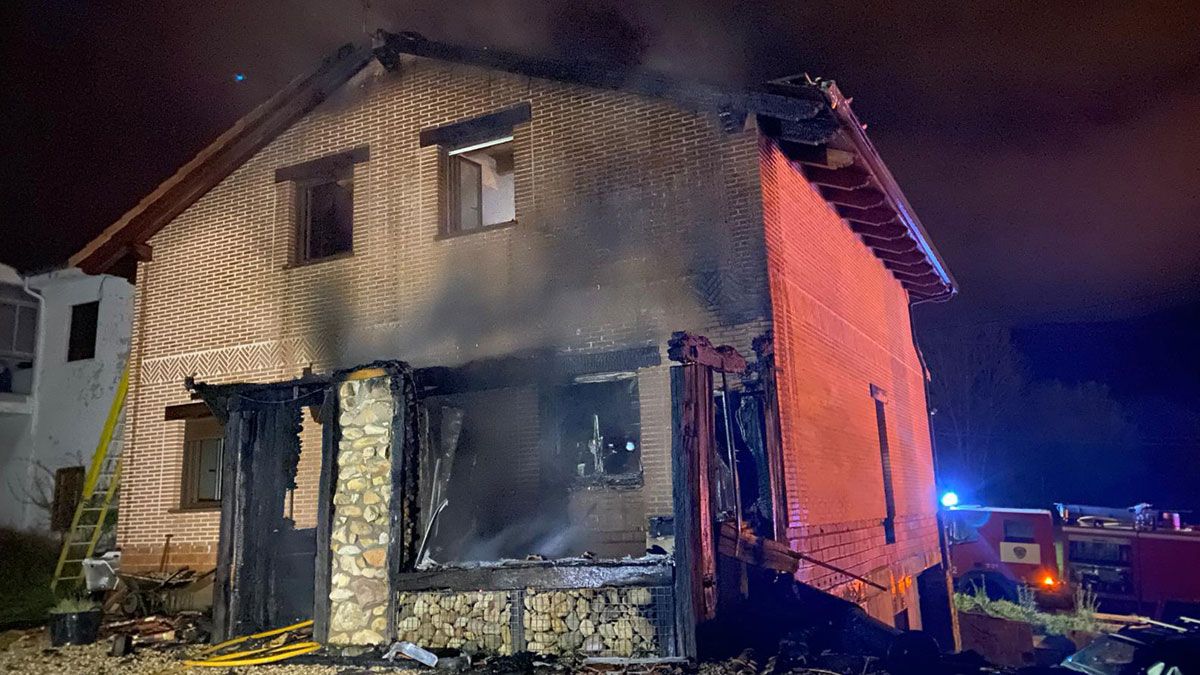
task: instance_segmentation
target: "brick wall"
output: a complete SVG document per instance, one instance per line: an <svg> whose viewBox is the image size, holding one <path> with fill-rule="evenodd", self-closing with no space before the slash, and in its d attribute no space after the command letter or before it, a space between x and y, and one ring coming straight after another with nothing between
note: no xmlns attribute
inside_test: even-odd
<svg viewBox="0 0 1200 675"><path fill-rule="evenodd" d="M760 141L764 222L777 358L790 540L794 548L902 591L908 578L938 559L934 482L922 369L913 345L906 292L767 138ZM886 545L882 521L886 514L873 385L884 390L896 512L896 544ZM799 573L804 581L845 594L863 592L847 587L847 576L808 566ZM865 602L881 619L892 619L876 602Z"/></svg>
<svg viewBox="0 0 1200 675"><path fill-rule="evenodd" d="M598 351L648 343L663 346L672 329L714 334L744 350L768 324L756 132L721 132L713 115L684 111L662 101L416 59L392 74L371 66L328 101L264 148L152 238L154 260L139 264L126 444L127 462L118 535L130 567L156 566L167 534L179 556L214 555L218 521L216 512L178 512L183 423L163 421L163 408L190 400L180 382L189 373L206 382L269 381L296 376L308 364L319 372L381 358L401 358L418 365L448 365L548 344L565 351ZM438 150L417 145L420 130L495 111L522 101L531 103L532 120L515 128L517 226L439 239ZM275 169L365 145L371 158L354 168L354 255L300 267L291 264L294 187L274 180ZM668 389L665 366L641 375L644 499L649 514L670 514ZM298 526L312 525L319 442L318 427L307 418L294 509Z"/></svg>

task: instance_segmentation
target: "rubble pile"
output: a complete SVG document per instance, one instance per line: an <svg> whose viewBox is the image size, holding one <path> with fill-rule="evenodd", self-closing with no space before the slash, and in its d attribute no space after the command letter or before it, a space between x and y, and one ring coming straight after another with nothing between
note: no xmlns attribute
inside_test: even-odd
<svg viewBox="0 0 1200 675"><path fill-rule="evenodd" d="M484 652L505 655L513 654L513 638L511 625L512 607L507 591L477 591L458 593L400 593L397 598L398 614L397 631L401 639L429 648L458 649L469 654Z"/></svg>
<svg viewBox="0 0 1200 675"><path fill-rule="evenodd" d="M338 472L334 496L334 514L331 535L332 563L329 643L333 644L382 645L387 629L388 586L386 568L389 528L391 422L394 404L388 377L379 377L367 380L343 382L339 388L341 438L337 460Z"/></svg>
<svg viewBox="0 0 1200 675"><path fill-rule="evenodd" d="M650 657L660 653L654 618L653 596L649 587L546 590L527 589L524 595L524 615L522 621L528 651L542 654L565 655L579 653L590 656Z"/></svg>

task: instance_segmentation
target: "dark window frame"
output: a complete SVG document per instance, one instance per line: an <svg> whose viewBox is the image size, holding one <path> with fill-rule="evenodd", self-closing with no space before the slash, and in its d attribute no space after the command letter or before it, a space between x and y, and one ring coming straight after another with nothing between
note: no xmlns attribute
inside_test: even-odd
<svg viewBox="0 0 1200 675"><path fill-rule="evenodd" d="M293 264L298 265L305 265L340 259L352 256L354 252L354 179L352 167L340 167L329 173L324 173L294 182L295 196L294 239ZM312 203L314 190L328 185L345 183L341 186L349 191L348 215L348 240L345 248L321 255L312 255L313 232ZM332 227L340 227L337 222Z"/></svg>
<svg viewBox="0 0 1200 675"><path fill-rule="evenodd" d="M369 146L360 146L349 150L321 157L298 164L275 169L275 183L290 182L293 188L293 214L291 228L292 244L288 267L302 266L351 257L354 249L355 174L354 166L370 160ZM315 187L343 181L349 182L349 236L348 249L321 256L309 256L312 230L310 203L312 191Z"/></svg>
<svg viewBox="0 0 1200 675"><path fill-rule="evenodd" d="M482 177L482 165L461 154L463 149L482 145L486 148L490 147L507 146L511 153L516 141L510 132L487 138L477 143L461 144L454 146L440 146L440 159L439 194L441 198L442 212L440 230L437 238L442 239L463 236L510 227L518 223L515 215L516 197L514 184L513 205L514 215L512 219L495 223L483 223L484 199ZM464 163L480 167L475 201L478 209L478 216L475 224L470 227L462 227L463 217L461 207L461 171ZM513 171L515 181L515 157Z"/></svg>
<svg viewBox="0 0 1200 675"><path fill-rule="evenodd" d="M71 306L71 316L69 328L68 346L66 360L72 362L94 359L96 355L100 301L96 300L91 302L78 303Z"/></svg>
<svg viewBox="0 0 1200 675"><path fill-rule="evenodd" d="M184 442L181 472L181 487L178 510L220 510L222 502L219 495L221 491L222 469L224 458L224 428L214 416L187 418L184 422ZM200 498L200 470L201 470L205 441L219 440L218 450L216 483L218 495L216 499Z"/></svg>

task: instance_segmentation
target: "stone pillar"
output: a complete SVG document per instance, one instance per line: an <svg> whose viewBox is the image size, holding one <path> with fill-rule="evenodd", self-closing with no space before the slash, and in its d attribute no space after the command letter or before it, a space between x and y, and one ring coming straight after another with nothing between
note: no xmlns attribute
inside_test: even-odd
<svg viewBox="0 0 1200 675"><path fill-rule="evenodd" d="M391 476L393 445L392 423L395 416L395 404L390 377L381 370L363 370L352 374L338 386L340 440L336 457L332 526L330 534L331 559L329 643L337 645L374 645L386 642L388 629L388 567L390 504L393 489Z"/></svg>

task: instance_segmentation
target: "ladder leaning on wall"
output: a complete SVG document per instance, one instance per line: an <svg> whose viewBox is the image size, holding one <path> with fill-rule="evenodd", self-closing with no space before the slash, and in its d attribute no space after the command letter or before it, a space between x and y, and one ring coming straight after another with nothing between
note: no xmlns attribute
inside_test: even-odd
<svg viewBox="0 0 1200 675"><path fill-rule="evenodd" d="M51 590L58 590L59 584L77 584L83 580L83 559L93 556L109 514L116 512L120 477L126 397L129 373L127 367L122 374L83 485L81 495L69 528L66 532L51 583Z"/></svg>

